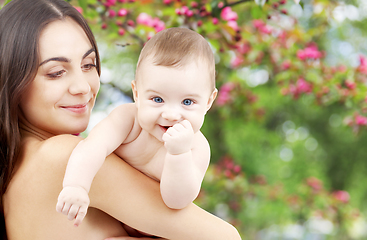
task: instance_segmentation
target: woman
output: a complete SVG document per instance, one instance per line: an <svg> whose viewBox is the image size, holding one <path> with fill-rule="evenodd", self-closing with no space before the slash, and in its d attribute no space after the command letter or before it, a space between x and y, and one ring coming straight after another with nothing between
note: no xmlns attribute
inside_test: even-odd
<svg viewBox="0 0 367 240"><path fill-rule="evenodd" d="M90 192L90 209L81 226L77 228L64 216L54 211L57 197L62 188L62 181L68 159L73 149L81 139L72 135L86 129L98 89L100 68L98 50L93 36L83 17L71 6L63 0L13 0L0 11L0 112L1 150L0 154L1 168L1 207L4 216L8 238L12 240L23 239L83 239L94 240L128 235L120 222L144 232L170 239L240 239L237 231L230 225L199 208L193 204L182 210L173 210L166 207L161 199L158 184L128 165L114 154L110 155L94 179ZM124 236L117 239L128 239Z"/></svg>

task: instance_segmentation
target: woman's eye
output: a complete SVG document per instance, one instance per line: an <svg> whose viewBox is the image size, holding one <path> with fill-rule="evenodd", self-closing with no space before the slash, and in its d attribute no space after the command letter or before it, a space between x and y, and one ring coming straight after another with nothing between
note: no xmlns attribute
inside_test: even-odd
<svg viewBox="0 0 367 240"><path fill-rule="evenodd" d="M96 67L96 65L94 64L86 64L82 66L83 70L87 70L87 71L92 69Z"/></svg>
<svg viewBox="0 0 367 240"><path fill-rule="evenodd" d="M61 70L59 71L54 73L48 74L47 73L47 77L51 79L55 79L60 77L64 74L65 70Z"/></svg>
<svg viewBox="0 0 367 240"><path fill-rule="evenodd" d="M164 100L160 97L154 97L152 100L157 103L162 103L163 101Z"/></svg>
<svg viewBox="0 0 367 240"><path fill-rule="evenodd" d="M194 102L193 101L189 99L185 99L185 101L184 99L182 103L187 106L192 105Z"/></svg>

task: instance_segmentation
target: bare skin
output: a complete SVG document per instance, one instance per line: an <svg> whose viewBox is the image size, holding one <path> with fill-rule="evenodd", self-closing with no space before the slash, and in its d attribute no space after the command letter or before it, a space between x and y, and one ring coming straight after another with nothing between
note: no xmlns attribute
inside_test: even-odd
<svg viewBox="0 0 367 240"><path fill-rule="evenodd" d="M216 239L220 240L227 239L241 239L235 229L230 225L199 208L193 204L182 210L174 210L167 208L161 198L158 183L128 165L114 154L109 156L96 176L90 191L90 209L81 226L77 228L62 215L56 212L54 208L59 192L62 188L62 182L68 159L73 149L81 139L70 135L61 135L43 140L38 137L36 133L24 132L23 147L20 164L6 194L4 195L5 215L9 239L14 240L35 239L40 240L47 239L78 239L99 240L109 237L117 237L127 235L119 220L136 229L169 239ZM105 213L112 215L115 219Z"/></svg>
<svg viewBox="0 0 367 240"><path fill-rule="evenodd" d="M111 237L116 237L120 240L127 235L121 222L135 229L168 239L185 239L236 240L241 238L234 227L192 204L181 210L172 210L165 205L160 195L159 184L132 167L114 154L109 155L96 175L90 190L90 210L86 216L83 225L77 228L64 216L55 211L55 205L60 191L68 160L74 148L82 139L71 134L86 130L99 86L99 78L94 66L95 51L81 28L70 19L50 23L40 35L40 65L36 76L22 98L19 123L22 136L21 151L13 177L3 197L5 221L9 240L68 240L73 239L84 240L100 240Z"/></svg>

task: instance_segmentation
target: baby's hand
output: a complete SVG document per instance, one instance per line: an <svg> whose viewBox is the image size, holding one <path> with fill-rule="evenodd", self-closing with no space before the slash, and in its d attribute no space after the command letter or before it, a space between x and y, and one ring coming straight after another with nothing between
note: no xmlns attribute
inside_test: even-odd
<svg viewBox="0 0 367 240"><path fill-rule="evenodd" d="M87 211L90 201L88 196L88 192L84 188L75 186L65 186L59 195L58 200L56 207L56 211L68 216L68 219L71 220L75 219L74 226L79 226L82 221L86 215Z"/></svg>
<svg viewBox="0 0 367 240"><path fill-rule="evenodd" d="M181 122L176 124L169 128L168 129L163 135L162 139L165 143L165 147L166 147L168 153L175 155L181 154L187 152L191 150L194 133L193 129L190 122L188 120L184 120Z"/></svg>

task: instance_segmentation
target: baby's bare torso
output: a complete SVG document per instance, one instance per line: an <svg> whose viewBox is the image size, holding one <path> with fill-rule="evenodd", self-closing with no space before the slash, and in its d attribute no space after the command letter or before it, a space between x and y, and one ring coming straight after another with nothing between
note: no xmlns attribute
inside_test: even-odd
<svg viewBox="0 0 367 240"><path fill-rule="evenodd" d="M130 142L125 144L120 145L114 152L123 159L129 164L143 173L157 181L160 181L162 173L165 158L167 151L165 147L164 148L164 143L159 141L154 137L142 129L137 138Z"/></svg>

